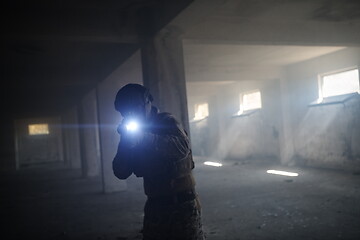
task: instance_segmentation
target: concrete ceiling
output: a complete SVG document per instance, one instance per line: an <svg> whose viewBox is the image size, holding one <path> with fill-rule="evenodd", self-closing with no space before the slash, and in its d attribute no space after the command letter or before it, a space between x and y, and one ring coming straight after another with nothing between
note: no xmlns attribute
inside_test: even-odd
<svg viewBox="0 0 360 240"><path fill-rule="evenodd" d="M174 19L171 23L183 29L185 63L186 69L186 77L189 82L245 81L274 79L279 77L284 66L303 61L340 50L350 46L355 47L360 47L360 0L306 0L302 1L288 0L197 0Z"/></svg>
<svg viewBox="0 0 360 240"><path fill-rule="evenodd" d="M42 0L27 1L23 0L17 1L5 0L2 5L1 69L5 92L1 96L1 104L8 118L19 118L58 115L68 107L77 103L86 92L93 88L140 47L140 43L143 38L154 34L163 27L193 0L175 0L171 1L163 0L109 0L105 1L97 0L81 0L77 1L65 0L56 0L52 1Z"/></svg>
<svg viewBox="0 0 360 240"><path fill-rule="evenodd" d="M294 46L284 46L278 45L274 46L266 45L247 45L225 44L193 44L188 41L184 44L185 68L188 81L219 81L224 80L228 81L253 80L261 80L272 79L278 77L282 67L304 61L340 50L346 47Z"/></svg>
<svg viewBox="0 0 360 240"><path fill-rule="evenodd" d="M256 45L246 45L202 44L185 44L184 48L187 62L186 63L187 66L191 66L195 64L202 64L210 66L213 65L217 66L222 65L260 65L283 66L296 63L337 51L345 48L343 47L326 47L312 46L314 47L306 46L272 46L266 45L267 46Z"/></svg>
<svg viewBox="0 0 360 240"><path fill-rule="evenodd" d="M219 0L119 0L81 0L77 1L63 0L48 1L44 0L26 1L9 1L2 4L2 45L1 66L6 85L1 103L5 113L13 118L57 114L70 105L75 104L81 96L103 79L140 47L139 43L144 36L150 36L167 24L176 25L185 31L182 38L202 44L211 44L203 46L194 45L192 50L187 52L192 59L186 59L189 63L193 61L200 65L195 70L200 73L214 66L213 72L224 71L223 66L218 66L219 62L228 63L223 76L214 75L212 81L229 80L235 68L242 72L246 68L248 72L258 70L253 63L259 61L266 66L270 64L277 66L293 62L330 51L332 48L323 48L316 53L300 47L298 49L280 46L359 46L360 39L360 1L354 0ZM277 68L272 65L268 70L264 67L266 74L276 74ZM279 48L265 47L278 44ZM254 47L249 45L263 45Z"/></svg>
<svg viewBox="0 0 360 240"><path fill-rule="evenodd" d="M240 0L197 0L178 16L172 23L184 29L184 38L187 39L199 40L203 43L224 41L233 43L267 45L293 45L346 46L360 46L360 1L356 0Z"/></svg>

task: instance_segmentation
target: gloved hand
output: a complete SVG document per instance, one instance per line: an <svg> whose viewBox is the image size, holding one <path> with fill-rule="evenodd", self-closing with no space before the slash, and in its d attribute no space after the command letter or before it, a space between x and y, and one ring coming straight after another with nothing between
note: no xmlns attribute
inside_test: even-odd
<svg viewBox="0 0 360 240"><path fill-rule="evenodd" d="M121 135L121 139L120 141L123 146L129 148L134 148L140 144L143 138L144 134L142 130L134 131L129 131L124 124L120 124L117 129L118 133Z"/></svg>

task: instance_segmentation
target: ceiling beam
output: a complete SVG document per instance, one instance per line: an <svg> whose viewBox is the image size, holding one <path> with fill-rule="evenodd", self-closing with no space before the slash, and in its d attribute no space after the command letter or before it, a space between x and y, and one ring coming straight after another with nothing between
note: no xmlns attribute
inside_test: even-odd
<svg viewBox="0 0 360 240"><path fill-rule="evenodd" d="M197 0L177 16L170 24L174 25L183 30L183 39L193 43L230 44L263 45L289 45L312 46L339 46L360 47L360 17L359 13L360 1L327 1L321 0L303 1L261 0L257 1L243 0L230 0L226 1L212 0Z"/></svg>
<svg viewBox="0 0 360 240"><path fill-rule="evenodd" d="M285 21L269 20L245 19L241 17L235 17L217 16L208 18L208 19L195 27L189 28L184 35L184 39L201 42L229 42L242 44L263 45L291 45L314 46L351 46L355 47L360 46L360 21L355 21L351 23L347 22L306 21L286 20ZM212 26L206 28L205 26Z"/></svg>
<svg viewBox="0 0 360 240"><path fill-rule="evenodd" d="M14 41L18 40L25 41L35 41L70 42L80 42L101 43L110 43L133 44L138 44L139 40L137 36L129 34L115 35L72 35L42 34L7 34L3 36L3 39L7 39L9 41Z"/></svg>

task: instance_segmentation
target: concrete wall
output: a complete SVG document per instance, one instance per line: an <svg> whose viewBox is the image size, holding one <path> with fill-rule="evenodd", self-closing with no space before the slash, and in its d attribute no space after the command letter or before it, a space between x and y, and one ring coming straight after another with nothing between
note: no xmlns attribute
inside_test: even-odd
<svg viewBox="0 0 360 240"><path fill-rule="evenodd" d="M14 170L16 169L15 152L15 128L14 121L12 120L8 117L2 117L0 121L1 130L0 139L0 171L3 170Z"/></svg>
<svg viewBox="0 0 360 240"><path fill-rule="evenodd" d="M299 164L310 166L333 168L350 169L359 168L360 164L360 100L358 96L350 100L344 104L329 105L310 107L307 105L318 98L318 74L330 72L360 65L360 52L359 48L350 48L287 67L286 70L290 94L292 123L295 151L295 161Z"/></svg>
<svg viewBox="0 0 360 240"><path fill-rule="evenodd" d="M15 121L16 139L16 162L17 168L32 166L37 165L44 163L48 163L63 162L64 159L63 156L62 133L60 125L61 121L60 118L54 117L50 118L28 119L20 119ZM47 123L49 128L49 134L45 135L29 135L28 124L38 124L40 123Z"/></svg>
<svg viewBox="0 0 360 240"><path fill-rule="evenodd" d="M246 81L222 85L213 85L209 88L209 84L188 84L189 100L189 112L190 120L194 115L194 110L191 109L196 103L209 102L209 118L200 122L190 124L193 150L195 155L202 155L209 156L221 159L230 158L238 159L265 158L278 158L279 152L278 138L279 134L280 114L277 106L280 102L278 81L267 81ZM239 94L248 91L258 89L262 92L262 100L263 106L261 110L249 116L237 117L232 117L239 109Z"/></svg>
<svg viewBox="0 0 360 240"><path fill-rule="evenodd" d="M210 85L202 83L187 83L188 99L188 113L190 121L190 136L193 154L197 156L210 156L214 154L214 150L217 146L219 138L220 131L219 127L219 120L221 116L217 115L218 107L218 103L219 93L216 85ZM200 104L202 103L208 103L209 109L209 115L206 119L199 121L191 121L195 116L195 104Z"/></svg>
<svg viewBox="0 0 360 240"><path fill-rule="evenodd" d="M199 155L211 156L221 159L276 159L287 165L296 164L328 168L345 169L358 168L360 163L360 101L359 96L353 98L344 104L309 107L309 104L318 98L318 74L326 73L360 65L360 48L347 48L342 50L306 61L283 67L280 79L258 81L254 80L220 84L212 82L191 82L187 84L190 119L194 117L194 103L209 102L210 114L209 119L196 123L191 123L191 135L194 154ZM230 117L239 110L239 93L259 88L262 95L262 109L252 115L243 117Z"/></svg>
<svg viewBox="0 0 360 240"><path fill-rule="evenodd" d="M98 96L99 121L100 127L101 157L103 182L104 192L112 192L126 189L126 181L121 181L114 176L112 168L112 161L117 151L117 147L120 139L119 135L116 130L118 125L121 121L121 115L114 108L114 102L117 91L123 86L128 83L142 83L141 59L139 51L134 54L127 61L120 66L98 86L97 90Z"/></svg>
<svg viewBox="0 0 360 240"><path fill-rule="evenodd" d="M80 168L81 166L80 140L79 139L79 131L78 110L76 105L65 112L62 117L63 138L64 152L64 160L67 167L74 168Z"/></svg>
<svg viewBox="0 0 360 240"><path fill-rule="evenodd" d="M243 82L232 88L228 96L233 109L239 108L239 93L244 92L251 91L255 89L259 89L261 93L262 104L262 108L248 116L242 116L230 118L225 122L226 126L230 126L227 130L228 134L235 140L229 147L230 147L227 157L230 158L242 159L265 158L277 159L279 155L279 144L278 140L279 132L279 111L278 107L280 102L279 93L278 82L269 80L265 81L259 81Z"/></svg>
<svg viewBox="0 0 360 240"><path fill-rule="evenodd" d="M82 164L83 176L97 176L100 172L100 151L99 134L97 102L96 90L94 89L84 96L79 107L80 139L80 145L82 160Z"/></svg>
<svg viewBox="0 0 360 240"><path fill-rule="evenodd" d="M183 31L175 26L167 25L153 37L142 44L141 52L143 79L144 85L148 87L154 98L153 104L158 107L161 112L169 112L173 114L186 131L189 131L189 119L187 113L187 98L183 54L184 56L182 37Z"/></svg>

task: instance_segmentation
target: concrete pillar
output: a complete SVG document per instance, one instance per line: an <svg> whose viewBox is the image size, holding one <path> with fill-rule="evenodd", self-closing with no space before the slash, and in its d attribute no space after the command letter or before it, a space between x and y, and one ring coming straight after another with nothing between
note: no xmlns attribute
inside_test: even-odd
<svg viewBox="0 0 360 240"><path fill-rule="evenodd" d="M81 104L79 108L80 122L80 144L81 148L82 164L83 176L87 177L96 176L100 173L100 156L99 133L98 122L97 109L97 105L96 88L90 92L82 99Z"/></svg>
<svg viewBox="0 0 360 240"><path fill-rule="evenodd" d="M76 106L69 109L63 114L62 119L63 137L63 141L65 161L65 165L71 168L76 169L81 168L81 161L80 146L79 133L78 110Z"/></svg>
<svg viewBox="0 0 360 240"><path fill-rule="evenodd" d="M116 130L118 125L122 119L120 114L114 108L114 102L117 91L122 87L128 83L137 83L142 84L140 52L137 52L126 60L127 61L117 68L113 73L100 83L97 89L98 103L98 108L100 131L101 155L103 186L103 191L107 193L124 190L126 190L127 186L126 181L117 179L114 175L112 168L112 161L115 156L120 137Z"/></svg>
<svg viewBox="0 0 360 240"><path fill-rule="evenodd" d="M295 155L294 140L292 123L291 102L291 90L288 80L284 77L280 78L281 100L281 127L279 133L280 157L281 163L287 165L294 164L294 153Z"/></svg>
<svg viewBox="0 0 360 240"><path fill-rule="evenodd" d="M149 88L155 99L154 104L162 111L169 112L174 115L189 133L189 127L187 103L186 87L183 57L183 46L181 36L182 32L179 28L170 25L164 28L154 37L145 41L142 46L141 52L143 71L143 77L144 85Z"/></svg>

